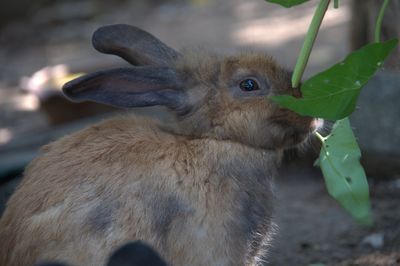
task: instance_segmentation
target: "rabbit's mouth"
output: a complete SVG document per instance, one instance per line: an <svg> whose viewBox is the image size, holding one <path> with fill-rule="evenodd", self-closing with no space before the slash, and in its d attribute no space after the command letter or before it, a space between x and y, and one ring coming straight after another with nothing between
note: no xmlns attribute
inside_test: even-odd
<svg viewBox="0 0 400 266"><path fill-rule="evenodd" d="M307 131L298 131L300 132L296 132L292 133L291 138L294 145L298 144L302 142L309 136L311 132Z"/></svg>
<svg viewBox="0 0 400 266"><path fill-rule="evenodd" d="M323 127L323 121L322 119L312 118L311 122L307 128L293 128L291 133L290 131L289 134L288 139L291 139L292 144L290 145L293 146L297 146L303 143L313 134L321 128Z"/></svg>
<svg viewBox="0 0 400 266"><path fill-rule="evenodd" d="M284 145L286 148L290 148L299 145L305 141L312 133L312 131L300 130L291 130L285 134L285 141Z"/></svg>
<svg viewBox="0 0 400 266"><path fill-rule="evenodd" d="M303 143L314 133L323 126L323 120L307 117L306 120L309 120L301 126L297 125L291 124L286 121L284 122L279 122L275 121L275 123L283 134L281 134L281 140L280 142L283 148L290 148L295 147Z"/></svg>

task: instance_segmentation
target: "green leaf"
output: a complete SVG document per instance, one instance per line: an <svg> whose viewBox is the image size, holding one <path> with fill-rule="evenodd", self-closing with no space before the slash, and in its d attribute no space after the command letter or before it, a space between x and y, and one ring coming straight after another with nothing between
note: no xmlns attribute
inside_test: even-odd
<svg viewBox="0 0 400 266"><path fill-rule="evenodd" d="M293 6L301 4L310 0L265 0L268 2L275 3L285 7L289 8Z"/></svg>
<svg viewBox="0 0 400 266"><path fill-rule="evenodd" d="M381 67L384 60L396 46L398 42L397 38L385 42L369 44L347 56L345 60L320 73L305 81L301 88L303 98L297 98L287 95L274 96L270 98L279 104L300 114L332 120L337 120L342 119L350 115L354 110L357 99L361 89L374 74L377 69Z"/></svg>
<svg viewBox="0 0 400 266"><path fill-rule="evenodd" d="M362 166L359 161L361 157L361 153L351 128L348 118L337 121L334 125L330 135L325 138L319 135L322 142L322 147L319 159L319 165L323 173L327 189L330 195L334 198L358 221L363 224L368 225L372 225L372 218L370 209L369 192L368 184L365 173Z"/></svg>

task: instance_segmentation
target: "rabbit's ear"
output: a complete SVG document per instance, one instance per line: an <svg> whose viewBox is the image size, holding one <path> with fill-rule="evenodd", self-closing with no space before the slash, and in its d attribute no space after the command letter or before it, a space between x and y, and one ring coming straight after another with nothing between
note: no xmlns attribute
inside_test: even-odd
<svg viewBox="0 0 400 266"><path fill-rule="evenodd" d="M121 24L113 25L101 27L93 34L92 41L94 48L103 53L117 55L134 65L153 65L166 66L172 64L170 63L180 56L180 54L160 41L155 37L147 32L133 26Z"/></svg>
<svg viewBox="0 0 400 266"><path fill-rule="evenodd" d="M174 70L168 67L155 67L145 66L147 67L120 68L102 71L80 77L65 84L63 88L64 93L70 100L78 102L88 100L123 108L162 105L169 107L173 109L178 109L183 106L186 97L181 85Z"/></svg>

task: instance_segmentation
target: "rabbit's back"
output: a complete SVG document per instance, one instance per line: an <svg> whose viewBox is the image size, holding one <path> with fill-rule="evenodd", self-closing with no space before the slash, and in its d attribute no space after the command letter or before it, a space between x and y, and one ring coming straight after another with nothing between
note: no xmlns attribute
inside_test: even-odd
<svg viewBox="0 0 400 266"><path fill-rule="evenodd" d="M7 258L9 262L0 263L0 265L31 265L38 259L53 259L70 262L77 265L101 265L100 261L107 257L114 247L129 239L143 239L151 232L144 230L148 219L145 203L146 197L163 195L164 191L161 189L155 193L154 187L166 189L164 182L169 182L161 174L173 177L168 159L163 153L172 153L176 146L172 137L157 130L157 126L145 119L128 116L111 119L96 125L43 147L43 154L32 162L25 171L24 178L16 191L7 204L7 209L0 222L0 231L3 247L0 261Z"/></svg>
<svg viewBox="0 0 400 266"><path fill-rule="evenodd" d="M149 241L172 265L217 265L243 264L244 257L248 256L248 243L255 242L258 245L263 239L253 239L257 231L269 229L272 195L269 184L271 172L274 169L269 161L274 159L264 152L256 153L233 143L208 139L191 140L164 132L156 124L133 116L115 118L93 126L44 147L43 155L32 162L25 172L25 178L10 200L1 221L0 233L5 248L0 257L7 260L0 265L28 265L40 260L62 260L75 265L104 265L105 259L115 248L130 240ZM253 165L244 162L254 157ZM265 164L273 168L265 171Z"/></svg>

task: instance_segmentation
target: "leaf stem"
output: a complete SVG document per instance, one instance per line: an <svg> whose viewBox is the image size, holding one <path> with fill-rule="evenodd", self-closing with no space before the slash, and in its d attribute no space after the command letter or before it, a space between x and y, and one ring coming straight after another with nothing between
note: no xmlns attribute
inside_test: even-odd
<svg viewBox="0 0 400 266"><path fill-rule="evenodd" d="M298 58L292 77L292 88L298 88L310 55L314 43L324 16L331 0L320 0L320 1L315 12L310 25L303 45Z"/></svg>
<svg viewBox="0 0 400 266"><path fill-rule="evenodd" d="M381 32L382 23L385 11L387 6L389 2L389 0L384 0L384 1L380 9L376 23L375 27L374 40L376 42L380 42L380 38Z"/></svg>
<svg viewBox="0 0 400 266"><path fill-rule="evenodd" d="M318 132L314 132L314 134L321 142L322 143L326 142L325 141L325 137L324 137Z"/></svg>
<svg viewBox="0 0 400 266"><path fill-rule="evenodd" d="M339 8L339 0L334 0L334 7L335 9Z"/></svg>

